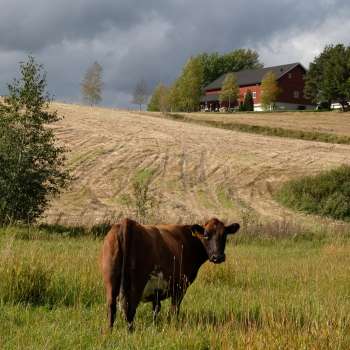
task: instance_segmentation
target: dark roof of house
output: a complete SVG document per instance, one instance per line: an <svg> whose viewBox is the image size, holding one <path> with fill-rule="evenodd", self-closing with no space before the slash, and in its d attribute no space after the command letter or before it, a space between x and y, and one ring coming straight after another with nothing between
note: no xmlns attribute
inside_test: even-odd
<svg viewBox="0 0 350 350"><path fill-rule="evenodd" d="M234 73L237 80L237 84L240 86L245 86L249 85L260 84L263 78L267 72L271 71L275 73L278 81L281 77L285 74L294 68L299 65L305 70L300 63L292 63L288 64L276 66L257 69L243 70ZM228 73L225 73L217 79L205 87L204 90L219 89L221 88L225 78Z"/></svg>

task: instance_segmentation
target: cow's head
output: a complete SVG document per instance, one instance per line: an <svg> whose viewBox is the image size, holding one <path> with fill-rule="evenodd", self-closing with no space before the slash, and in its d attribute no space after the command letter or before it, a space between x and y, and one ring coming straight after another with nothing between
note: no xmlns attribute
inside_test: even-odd
<svg viewBox="0 0 350 350"><path fill-rule="evenodd" d="M225 261L225 248L227 235L236 233L240 229L240 224L236 223L226 226L222 222L215 218L208 221L204 226L198 225L192 225L192 231L193 235L199 238L204 246L208 255L210 261L217 264Z"/></svg>

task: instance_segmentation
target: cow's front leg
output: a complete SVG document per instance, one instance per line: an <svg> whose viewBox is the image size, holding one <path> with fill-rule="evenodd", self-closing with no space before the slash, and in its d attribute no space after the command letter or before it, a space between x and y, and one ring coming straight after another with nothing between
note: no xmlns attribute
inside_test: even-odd
<svg viewBox="0 0 350 350"><path fill-rule="evenodd" d="M179 314L180 310L180 306L184 295L184 292L179 292L171 298L171 314L177 318L178 319Z"/></svg>
<svg viewBox="0 0 350 350"><path fill-rule="evenodd" d="M161 291L156 291L155 294L154 299L152 301L153 319L153 323L155 323L157 316L161 309L160 295Z"/></svg>
<svg viewBox="0 0 350 350"><path fill-rule="evenodd" d="M126 315L127 327L129 332L133 332L134 330L134 319L136 312L136 306L131 304L132 303L128 303L126 310Z"/></svg>

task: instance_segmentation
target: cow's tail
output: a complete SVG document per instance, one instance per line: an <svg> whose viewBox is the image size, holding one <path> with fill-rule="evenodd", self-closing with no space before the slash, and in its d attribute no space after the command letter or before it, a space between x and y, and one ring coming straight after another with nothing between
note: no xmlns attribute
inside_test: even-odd
<svg viewBox="0 0 350 350"><path fill-rule="evenodd" d="M125 310L130 289L130 279L131 267L129 263L130 259L130 251L132 239L132 232L133 220L126 219L121 222L120 228L120 236L119 234L120 241L120 245L122 253L122 260L121 275L120 286L119 299Z"/></svg>

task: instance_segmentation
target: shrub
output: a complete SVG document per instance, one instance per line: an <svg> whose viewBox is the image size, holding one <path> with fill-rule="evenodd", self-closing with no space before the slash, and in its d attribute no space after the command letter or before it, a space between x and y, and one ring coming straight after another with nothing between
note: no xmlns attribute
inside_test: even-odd
<svg viewBox="0 0 350 350"><path fill-rule="evenodd" d="M245 112L246 111L254 111L254 103L253 96L251 90L248 90L246 94L245 95L243 104Z"/></svg>
<svg viewBox="0 0 350 350"><path fill-rule="evenodd" d="M46 126L60 119L56 112L52 112L48 109L50 98L46 92L46 75L42 70L42 66L37 64L33 57L29 57L28 62L21 63L21 78L8 85L9 92L4 102L0 102L0 224L5 224L14 221L32 222L47 208L50 195L58 194L62 188L66 187L70 178L68 172L63 169L65 159L64 155L65 149L57 145L52 129Z"/></svg>
<svg viewBox="0 0 350 350"><path fill-rule="evenodd" d="M156 198L152 195L150 186L153 178L154 172L153 170L147 168L143 168L134 175L132 179L132 190L130 194L124 194L121 198L122 203L131 209L131 210L138 221L143 222L148 222L154 210L158 205Z"/></svg>
<svg viewBox="0 0 350 350"><path fill-rule="evenodd" d="M315 176L310 176L295 180L290 181L283 185L281 189L277 192L276 198L283 204L291 208L309 213L331 217L335 219L350 221L350 166L344 166L340 168L328 171Z"/></svg>

